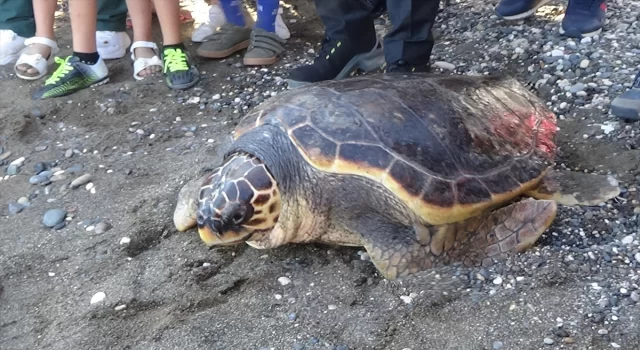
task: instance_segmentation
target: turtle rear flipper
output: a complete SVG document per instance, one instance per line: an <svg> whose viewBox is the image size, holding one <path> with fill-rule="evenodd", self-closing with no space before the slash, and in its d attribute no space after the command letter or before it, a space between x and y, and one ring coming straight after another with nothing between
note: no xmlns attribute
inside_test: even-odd
<svg viewBox="0 0 640 350"><path fill-rule="evenodd" d="M491 212L456 223L428 228L423 226L411 228L407 227L391 227L388 222L367 220L366 225L370 228L364 235L366 248L373 262L384 277L390 279L412 274L440 265L461 262L468 266L487 266L521 252L532 246L551 224L556 215L557 205L554 201L527 199Z"/></svg>
<svg viewBox="0 0 640 350"><path fill-rule="evenodd" d="M540 185L536 188L527 192L526 195L538 199L554 200L559 204L569 206L583 205L586 206L595 206L604 203L613 198L617 197L620 193L617 180L610 176L590 174L570 171L550 171L543 179Z"/></svg>

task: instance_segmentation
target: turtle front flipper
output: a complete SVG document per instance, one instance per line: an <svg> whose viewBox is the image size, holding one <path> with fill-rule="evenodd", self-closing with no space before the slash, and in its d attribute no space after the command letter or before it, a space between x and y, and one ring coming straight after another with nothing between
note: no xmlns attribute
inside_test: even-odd
<svg viewBox="0 0 640 350"><path fill-rule="evenodd" d="M469 266L487 266L521 252L532 246L551 224L556 216L557 206L555 201L527 199L485 214L452 224L431 227L419 226L410 227L392 226L388 222L369 220L361 225L371 228L364 234L365 247L375 265L385 278L391 279L416 273L434 267L459 262Z"/></svg>
<svg viewBox="0 0 640 350"><path fill-rule="evenodd" d="M571 206L581 205L588 206L596 206L618 196L620 193L617 180L610 176L590 174L570 171L550 171L543 179L539 186L527 192L526 195L538 199L553 200L562 205Z"/></svg>
<svg viewBox="0 0 640 350"><path fill-rule="evenodd" d="M195 227L198 207L198 201L200 188L203 183L208 177L209 175L202 177L193 179L189 181L183 186L179 192L176 205L173 216L174 225L178 231L183 232Z"/></svg>

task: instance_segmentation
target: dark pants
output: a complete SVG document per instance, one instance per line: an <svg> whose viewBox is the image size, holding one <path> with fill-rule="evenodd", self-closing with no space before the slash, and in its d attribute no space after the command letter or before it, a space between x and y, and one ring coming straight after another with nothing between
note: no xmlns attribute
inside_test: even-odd
<svg viewBox="0 0 640 350"><path fill-rule="evenodd" d="M32 0L0 0L0 29L8 29L16 32L19 36L26 37L31 37L35 35L35 23L32 4ZM127 13L126 0L98 0L98 12L97 31L116 31L118 32L126 30L126 17Z"/></svg>
<svg viewBox="0 0 640 350"><path fill-rule="evenodd" d="M334 38L345 38L347 42L358 43L367 43L370 49L375 39L374 17L380 14L386 7L393 29L384 37L385 59L388 64L403 60L413 65L428 64L434 45L434 39L431 31L438 13L440 0L315 0L317 11L320 18L325 26L327 36Z"/></svg>

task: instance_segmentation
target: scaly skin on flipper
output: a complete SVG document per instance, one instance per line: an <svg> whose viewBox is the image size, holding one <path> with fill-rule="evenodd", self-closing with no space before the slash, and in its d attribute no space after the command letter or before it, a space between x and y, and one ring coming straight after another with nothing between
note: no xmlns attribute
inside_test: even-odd
<svg viewBox="0 0 640 350"><path fill-rule="evenodd" d="M188 230L196 226L196 218L198 207L198 196L201 185L206 178L207 177L196 178L189 181L183 186L179 192L176 205L173 216L174 225L178 231L183 232Z"/></svg>
<svg viewBox="0 0 640 350"><path fill-rule="evenodd" d="M526 195L538 199L554 200L556 203L567 206L574 206L578 205L591 206L596 206L616 197L620 194L620 189L618 185L618 181L611 176L599 175L582 173L571 171L550 171L543 179L540 185L536 188L527 192Z"/></svg>
<svg viewBox="0 0 640 350"><path fill-rule="evenodd" d="M399 237L384 231L374 235L365 234L366 248L373 262L386 279L391 279L416 273L430 268L455 262L462 262L468 266L488 266L530 248L551 224L556 216L557 206L555 201L527 199L486 214L457 223L432 227L414 227L411 231L412 237Z"/></svg>

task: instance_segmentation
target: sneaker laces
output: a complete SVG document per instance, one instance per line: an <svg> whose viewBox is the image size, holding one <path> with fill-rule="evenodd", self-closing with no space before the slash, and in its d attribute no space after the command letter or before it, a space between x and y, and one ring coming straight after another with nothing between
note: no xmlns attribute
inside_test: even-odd
<svg viewBox="0 0 640 350"><path fill-rule="evenodd" d="M334 40L329 37L330 36L325 36L321 44L321 47L319 51L314 60L314 63L318 58L322 58L324 60L328 60L330 55L334 53L336 49L342 46L342 45L341 41ZM335 45L332 44L335 43Z"/></svg>
<svg viewBox="0 0 640 350"><path fill-rule="evenodd" d="M164 50L164 72L166 73L167 71L172 72L189 70L189 66L187 60L187 56L183 50L179 49L170 48Z"/></svg>
<svg viewBox="0 0 640 350"><path fill-rule="evenodd" d="M45 86L54 84L58 83L61 79L74 69L74 66L68 62L72 56L68 56L65 60L59 57L55 57L55 61L59 66L53 73L51 77L48 78L45 82Z"/></svg>

